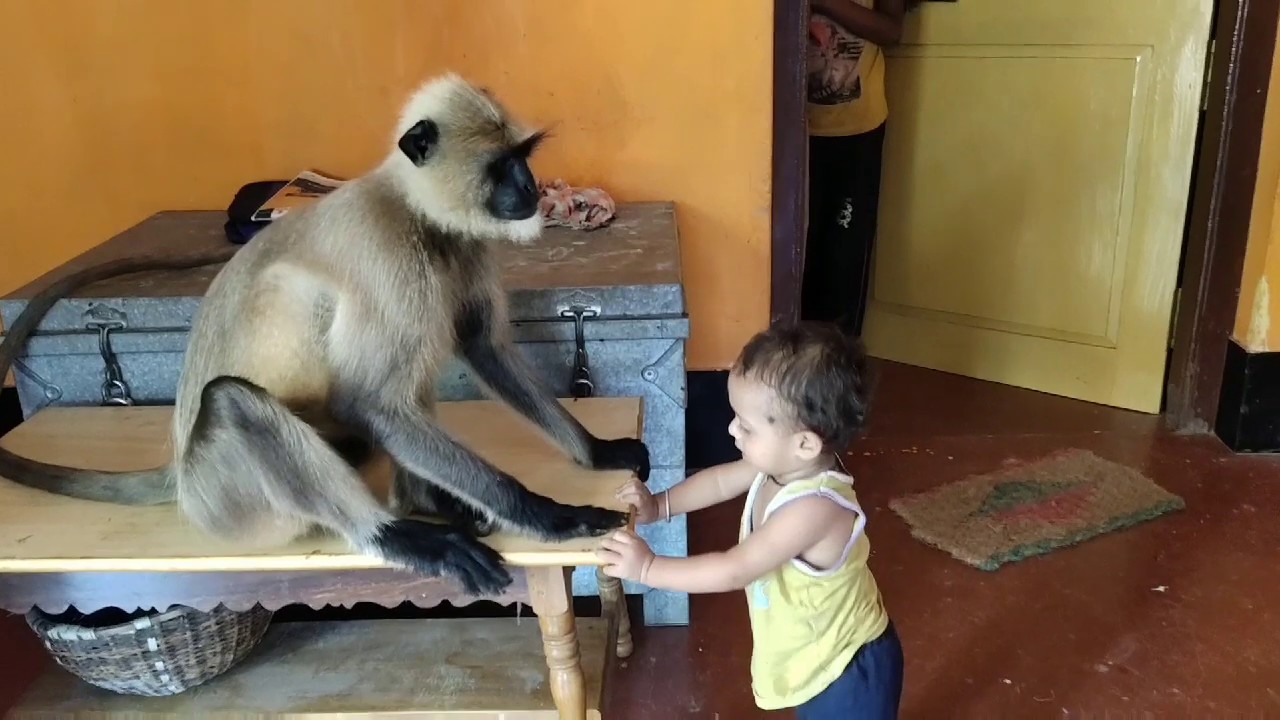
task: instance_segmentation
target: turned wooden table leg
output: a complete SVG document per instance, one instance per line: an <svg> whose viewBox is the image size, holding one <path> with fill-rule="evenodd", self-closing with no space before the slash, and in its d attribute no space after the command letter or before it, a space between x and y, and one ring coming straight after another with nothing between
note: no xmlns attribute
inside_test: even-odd
<svg viewBox="0 0 1280 720"><path fill-rule="evenodd" d="M626 658L630 656L634 649L629 618L629 614L621 581L604 573L602 568L597 568L596 572L600 598L605 611L616 613L617 631L617 638L615 651L618 658Z"/></svg>
<svg viewBox="0 0 1280 720"><path fill-rule="evenodd" d="M536 567L526 569L531 605L538 619L542 635L552 695L562 720L586 720L586 687L576 630L576 619L572 607L571 567Z"/></svg>

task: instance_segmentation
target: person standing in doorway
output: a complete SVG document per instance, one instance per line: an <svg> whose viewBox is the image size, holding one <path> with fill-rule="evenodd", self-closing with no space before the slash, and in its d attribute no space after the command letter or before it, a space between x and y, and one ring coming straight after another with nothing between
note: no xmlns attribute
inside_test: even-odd
<svg viewBox="0 0 1280 720"><path fill-rule="evenodd" d="M801 319L834 322L846 333L861 336L870 279L872 248L876 236L882 148L888 111L885 89L885 58L882 50L900 42L905 12L915 7L920 0L811 0L807 57L809 156L808 228L801 298Z"/></svg>

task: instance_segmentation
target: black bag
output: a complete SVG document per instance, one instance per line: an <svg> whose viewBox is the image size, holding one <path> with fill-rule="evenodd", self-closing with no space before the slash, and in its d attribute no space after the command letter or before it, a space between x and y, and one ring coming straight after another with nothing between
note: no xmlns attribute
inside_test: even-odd
<svg viewBox="0 0 1280 720"><path fill-rule="evenodd" d="M225 233L229 241L236 244L245 244L260 230L270 222L253 221L252 214L274 194L288 184L288 180L267 180L249 183L239 189L227 209L228 220L224 224Z"/></svg>

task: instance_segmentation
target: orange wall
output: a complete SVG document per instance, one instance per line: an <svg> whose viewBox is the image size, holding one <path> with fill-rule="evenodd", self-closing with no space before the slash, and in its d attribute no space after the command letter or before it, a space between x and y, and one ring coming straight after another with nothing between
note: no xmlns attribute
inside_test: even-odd
<svg viewBox="0 0 1280 720"><path fill-rule="evenodd" d="M5 138L0 180L0 292L8 291L158 209L223 209L240 184L290 174L307 166L350 177L369 167L384 154L395 113L406 92L424 77L450 67L495 90L531 121L552 124L556 134L534 168L543 175L604 187L619 200L674 200L677 204L693 333L689 348L690 369L726 368L742 343L768 319L772 3L669 0L621 3L592 0L364 0L226 0L177 3L161 0L0 0L0 138ZM742 265L741 271L723 272L728 260Z"/></svg>
<svg viewBox="0 0 1280 720"><path fill-rule="evenodd" d="M1258 171L1238 307L1233 335L1249 352L1280 351L1280 46L1274 56L1268 93Z"/></svg>

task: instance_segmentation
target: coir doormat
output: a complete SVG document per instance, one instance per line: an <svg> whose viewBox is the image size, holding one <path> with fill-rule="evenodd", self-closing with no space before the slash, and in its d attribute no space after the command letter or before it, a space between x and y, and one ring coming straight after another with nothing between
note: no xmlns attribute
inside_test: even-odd
<svg viewBox="0 0 1280 720"><path fill-rule="evenodd" d="M1076 544L1096 536L1143 522L1186 507L1182 498L1165 490L1134 469L1101 458L1086 450L1071 449L1020 465L950 483L926 492L892 499L889 506L908 523L913 536L976 568L992 572L1002 565Z"/></svg>

